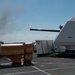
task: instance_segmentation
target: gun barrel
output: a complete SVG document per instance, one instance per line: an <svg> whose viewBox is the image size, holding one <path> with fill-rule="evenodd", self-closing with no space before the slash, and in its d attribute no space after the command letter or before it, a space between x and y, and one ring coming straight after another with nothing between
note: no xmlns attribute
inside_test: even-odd
<svg viewBox="0 0 75 75"><path fill-rule="evenodd" d="M41 31L52 32L60 32L60 30L52 30L40 29L34 29L30 28L30 31Z"/></svg>

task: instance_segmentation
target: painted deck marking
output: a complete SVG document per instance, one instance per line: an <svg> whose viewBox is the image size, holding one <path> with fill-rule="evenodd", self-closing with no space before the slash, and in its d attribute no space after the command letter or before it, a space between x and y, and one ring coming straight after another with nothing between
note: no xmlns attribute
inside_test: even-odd
<svg viewBox="0 0 75 75"><path fill-rule="evenodd" d="M28 73L38 72L38 70L34 70L36 71L32 71L22 72L11 73L5 74L2 75L16 75Z"/></svg>
<svg viewBox="0 0 75 75"><path fill-rule="evenodd" d="M49 73L43 70L42 70L39 68L35 66L31 66L41 72L46 74L47 75L53 75Z"/></svg>
<svg viewBox="0 0 75 75"><path fill-rule="evenodd" d="M57 70L70 68L75 68L75 66L71 66L60 68L47 69L42 70L37 67L33 66L32 67L38 70L24 72L18 72L14 73L2 74L5 75L16 75L28 73L39 72L41 71L42 72L48 75L53 75L48 73L49 72L44 72L46 71Z"/></svg>

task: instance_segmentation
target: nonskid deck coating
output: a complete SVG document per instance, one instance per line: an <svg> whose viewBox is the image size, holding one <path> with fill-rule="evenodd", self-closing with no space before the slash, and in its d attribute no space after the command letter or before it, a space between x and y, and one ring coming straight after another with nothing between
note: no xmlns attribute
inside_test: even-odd
<svg viewBox="0 0 75 75"><path fill-rule="evenodd" d="M32 63L35 65L23 66L14 67L4 68L0 69L0 75L36 75L34 74L39 75L75 75L75 59L69 58L63 58L49 57L35 57L34 59L33 57Z"/></svg>

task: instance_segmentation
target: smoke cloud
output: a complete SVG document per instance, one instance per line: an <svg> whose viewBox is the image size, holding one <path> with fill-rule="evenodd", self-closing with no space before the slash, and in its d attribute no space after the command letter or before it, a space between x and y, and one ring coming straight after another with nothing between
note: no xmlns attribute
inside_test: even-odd
<svg viewBox="0 0 75 75"><path fill-rule="evenodd" d="M1 16L0 16L0 35L10 34L20 30L20 27L18 25L15 19L16 17L16 16L19 16L22 12L25 12L25 7L24 6L20 6L18 5L18 6L16 5L16 7L13 6L13 4L11 3L11 0L8 0L8 1L6 0L2 6L2 8L0 9L2 12ZM9 2L8 2L9 1ZM1 9L2 9L2 10Z"/></svg>

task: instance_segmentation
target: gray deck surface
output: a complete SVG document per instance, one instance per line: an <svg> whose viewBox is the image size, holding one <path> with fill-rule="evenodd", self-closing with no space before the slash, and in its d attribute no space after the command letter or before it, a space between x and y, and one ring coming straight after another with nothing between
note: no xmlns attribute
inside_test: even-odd
<svg viewBox="0 0 75 75"><path fill-rule="evenodd" d="M9 58L5 57L0 57L0 65L5 64L12 64L13 63Z"/></svg>
<svg viewBox="0 0 75 75"><path fill-rule="evenodd" d="M14 67L4 68L0 68L0 75L75 75L75 59L69 58L62 58L48 57L38 57L36 58L37 57L33 58L32 63L35 65L28 66L24 66Z"/></svg>

